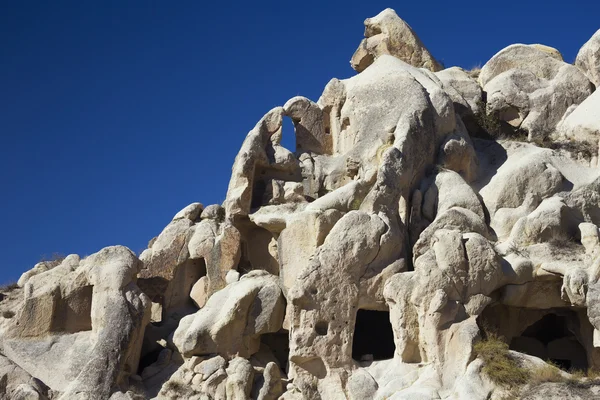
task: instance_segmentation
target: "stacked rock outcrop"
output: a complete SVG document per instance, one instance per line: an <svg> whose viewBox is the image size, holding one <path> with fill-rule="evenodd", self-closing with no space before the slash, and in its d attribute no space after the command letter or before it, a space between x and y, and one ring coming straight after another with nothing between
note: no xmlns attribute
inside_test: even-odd
<svg viewBox="0 0 600 400"><path fill-rule="evenodd" d="M555 375L570 380L569 371L600 368L600 175L598 165L599 99L597 92L600 58L597 33L581 50L574 66L565 62L558 51L547 46L516 44L499 51L477 74L456 67L443 69L405 22L389 9L365 21L365 38L351 60L358 74L348 79L331 79L317 102L299 96L267 112L246 137L234 162L226 198L222 205L191 204L179 212L139 257L123 246L108 247L84 259L72 254L54 266L42 262L22 275L17 288L4 291L0 303L0 397L10 399L473 399L501 399L508 394L536 398L530 381L508 386L486 371L489 361L476 348L496 336L507 345L503 355L525 372L548 367L547 359L563 369ZM596 397L600 388L591 378L575 389L555 381L557 393ZM294 153L280 144L284 119L289 117L295 126L296 148ZM539 395L549 399L551 390L541 386Z"/></svg>

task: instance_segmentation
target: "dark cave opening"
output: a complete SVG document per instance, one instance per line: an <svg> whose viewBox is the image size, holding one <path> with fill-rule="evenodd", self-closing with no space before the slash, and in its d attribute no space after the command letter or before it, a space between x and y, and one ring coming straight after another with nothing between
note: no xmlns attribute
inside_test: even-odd
<svg viewBox="0 0 600 400"><path fill-rule="evenodd" d="M261 177L255 177L255 182L252 191L251 208L254 209L258 208L263 205L263 198L265 194L267 187L265 180ZM263 175L267 173L263 169L261 172Z"/></svg>
<svg viewBox="0 0 600 400"><path fill-rule="evenodd" d="M275 357L278 362L280 368L283 372L287 372L288 362L290 349L289 346L289 331L282 329L280 331L273 333L269 333L261 335L261 343L269 348Z"/></svg>
<svg viewBox="0 0 600 400"><path fill-rule="evenodd" d="M357 313L354 333L352 347L352 358L357 361L382 360L390 359L394 357L395 349L394 336L389 312L385 311L380 311L359 309Z"/></svg>
<svg viewBox="0 0 600 400"><path fill-rule="evenodd" d="M144 369L152 364L157 361L160 354L163 349L164 348L160 347L142 356L140 359L138 366L137 374L140 375Z"/></svg>
<svg viewBox="0 0 600 400"><path fill-rule="evenodd" d="M521 335L513 338L510 344L510 349L538 357L544 360L549 360L556 364L559 368L566 370L587 370L588 365L587 357L585 349L573 333L569 328L569 321L567 317L554 314L548 314L525 329Z"/></svg>

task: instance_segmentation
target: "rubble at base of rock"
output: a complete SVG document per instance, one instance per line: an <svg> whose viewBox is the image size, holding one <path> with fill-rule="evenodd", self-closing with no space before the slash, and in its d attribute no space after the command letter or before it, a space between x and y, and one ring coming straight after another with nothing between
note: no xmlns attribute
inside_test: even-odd
<svg viewBox="0 0 600 400"><path fill-rule="evenodd" d="M181 210L139 257L123 246L108 247L84 259L72 254L54 266L42 262L23 274L16 288L4 290L0 299L0 399L236 399L283 400L392 399L501 399L520 392L523 398L598 398L600 383L591 379L578 386L567 386L573 370L600 369L600 175L597 144L600 137L600 30L583 46L574 65L564 62L558 50L540 44L515 44L500 51L482 67L478 77L457 67L443 69L408 25L389 9L365 21L365 37L351 61L358 74L345 80L331 79L317 102L298 96L267 112L246 137L234 162L226 198L222 205L193 203ZM548 368L548 359L562 369L563 381L507 387L486 374L485 360L474 347L495 334L506 343L506 355L526 371ZM291 118L295 128L297 150L293 153L281 145L283 118Z"/></svg>

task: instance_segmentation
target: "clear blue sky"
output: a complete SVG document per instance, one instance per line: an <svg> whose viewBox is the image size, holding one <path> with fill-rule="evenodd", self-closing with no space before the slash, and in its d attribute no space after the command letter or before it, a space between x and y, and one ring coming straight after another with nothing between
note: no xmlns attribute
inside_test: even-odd
<svg viewBox="0 0 600 400"><path fill-rule="evenodd" d="M558 48L570 63L579 49L600 26L600 1L527 1L489 2L409 1L314 1L295 2L227 1L55 1L3 0L0 7L0 283L17 279L21 272L32 267L45 253L90 254L107 245L122 244L139 253L179 209L194 201L218 204L224 199L233 160L244 137L264 113L298 94L316 100L330 78L354 75L348 62L363 35L363 20L390 6L414 28L431 52L447 66L457 65L467 68L482 64L500 49L512 43L542 43Z"/></svg>

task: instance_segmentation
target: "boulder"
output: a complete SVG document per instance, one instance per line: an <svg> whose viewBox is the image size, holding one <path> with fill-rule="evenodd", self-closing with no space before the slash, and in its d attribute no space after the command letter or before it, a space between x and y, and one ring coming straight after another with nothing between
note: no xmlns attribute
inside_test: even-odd
<svg viewBox="0 0 600 400"><path fill-rule="evenodd" d="M365 38L361 43L352 58L351 65L356 71L361 72L369 66L375 59L384 54L390 54L414 66L425 68L434 72L443 69L442 65L434 59L408 24L398 17L395 11L389 8L380 13L376 16L365 20Z"/></svg>
<svg viewBox="0 0 600 400"><path fill-rule="evenodd" d="M260 344L260 335L269 332L276 332L281 328L284 314L284 300L277 282L277 278L263 271L253 271L243 276L238 282L233 283L218 291L210 297L202 309L195 313L183 318L174 334L173 342L184 356L203 355L215 353L230 357L236 354L243 357L248 357L257 352Z"/></svg>
<svg viewBox="0 0 600 400"><path fill-rule="evenodd" d="M173 220L186 219L193 221L197 220L200 216L204 210L204 206L200 203L196 202L189 205L183 209L178 212L173 218Z"/></svg>
<svg viewBox="0 0 600 400"><path fill-rule="evenodd" d="M597 88L600 87L600 29L594 33L594 34L582 47L579 51L576 57L575 65L583 71L589 79Z"/></svg>
<svg viewBox="0 0 600 400"><path fill-rule="evenodd" d="M25 272L21 275L17 283L19 287L24 287L27 282L32 276L40 274L47 271L52 268L49 268L48 263L44 262L40 262L35 265L32 269Z"/></svg>
<svg viewBox="0 0 600 400"><path fill-rule="evenodd" d="M252 388L254 376L254 371L251 364L247 359L241 357L237 357L231 360L226 370L227 374L226 391L227 399L236 400L244 400L248 399Z"/></svg>
<svg viewBox="0 0 600 400"><path fill-rule="evenodd" d="M486 111L516 128L527 132L529 140L543 140L553 133L557 125L570 106L582 103L593 92L593 86L586 76L576 67L557 59L548 52L531 45L515 44L500 51L485 64L480 73L479 81L487 95Z"/></svg>
<svg viewBox="0 0 600 400"><path fill-rule="evenodd" d="M571 237L576 233L574 223L570 223L571 215L562 198L558 197L553 197L544 200L532 213L519 219L515 224L510 235L510 240L518 246L527 246L535 243L565 240Z"/></svg>
<svg viewBox="0 0 600 400"><path fill-rule="evenodd" d="M587 141L592 148L593 154L597 156L598 152L598 141L600 138L600 90L597 90L587 98L580 104L573 109L573 111L566 115L559 125L558 128L561 134L567 138L576 142L580 142Z"/></svg>
<svg viewBox="0 0 600 400"><path fill-rule="evenodd" d="M441 145L438 152L438 162L440 166L454 171L460 174L466 182L470 183L476 180L479 168L479 161L471 139L467 131L463 126L460 118L457 114L457 129L455 133L447 136Z"/></svg>
<svg viewBox="0 0 600 400"><path fill-rule="evenodd" d="M478 215L481 219L485 218L484 211L480 201L473 189L468 185L460 175L453 171L447 170L445 171L440 171L435 177L430 187L425 191L422 209L424 217L431 221L434 220L437 214L441 214L454 207L461 207L471 211Z"/></svg>
<svg viewBox="0 0 600 400"><path fill-rule="evenodd" d="M444 90L450 97L454 104L455 111L459 114L461 118L468 118L473 116L484 110L480 109L483 103L481 85L474 79L463 69L459 67L450 67L434 73L440 81Z"/></svg>
<svg viewBox="0 0 600 400"><path fill-rule="evenodd" d="M495 174L487 184L481 188L480 194L492 218L499 208L516 208L521 206L530 193L540 200L551 196L556 193L560 192L567 183L561 172L555 165L552 151L528 145L524 145L511 153L509 159L500 166Z"/></svg>

